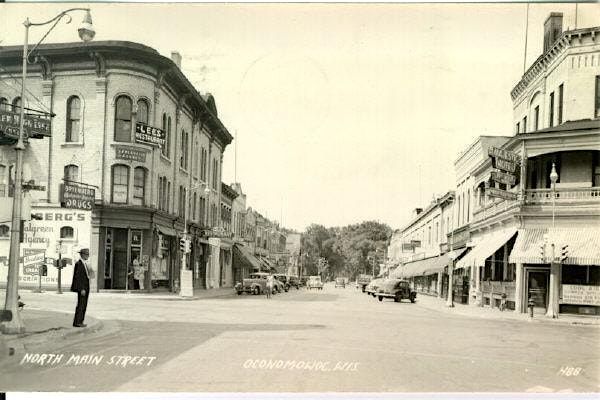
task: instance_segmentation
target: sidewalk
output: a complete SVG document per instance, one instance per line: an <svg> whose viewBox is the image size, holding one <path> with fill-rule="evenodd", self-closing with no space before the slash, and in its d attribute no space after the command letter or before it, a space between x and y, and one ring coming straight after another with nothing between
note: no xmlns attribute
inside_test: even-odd
<svg viewBox="0 0 600 400"><path fill-rule="evenodd" d="M20 314L26 329L25 333L12 335L0 334L0 340L3 340L4 344L10 351L10 353L14 353L13 357L18 358L21 354L41 345L50 342L83 335L101 330L103 326L102 322L90 316L86 316L85 322L87 326L83 328L77 328L72 326L73 322L73 314L52 311L29 309L26 307ZM4 354L0 356L0 363L5 361Z"/></svg>
<svg viewBox="0 0 600 400"><path fill-rule="evenodd" d="M429 309L452 314L470 317L475 317L487 319L504 320L517 320L525 322L534 323L566 324L569 325L589 325L600 329L600 318L596 316L574 315L562 314L557 318L551 318L541 314L535 314L532 320L527 313L517 313L511 310L501 311L497 308L481 307L454 303L454 307L446 307L446 300L424 294L418 293L416 301L418 305Z"/></svg>
<svg viewBox="0 0 600 400"><path fill-rule="evenodd" d="M184 301L208 299L226 297L230 297L237 294L232 287L228 288L202 289L194 289L193 297L183 297L176 293L165 291L148 292L137 290L126 291L122 290L102 290L97 293L93 292L92 295L95 296L110 298L123 297L129 297L139 299L171 300L175 301L179 300Z"/></svg>

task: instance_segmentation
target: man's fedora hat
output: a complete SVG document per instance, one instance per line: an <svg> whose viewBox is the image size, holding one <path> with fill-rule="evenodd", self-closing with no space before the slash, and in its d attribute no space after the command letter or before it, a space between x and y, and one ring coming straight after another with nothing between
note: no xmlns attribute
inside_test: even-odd
<svg viewBox="0 0 600 400"><path fill-rule="evenodd" d="M89 255L89 249L87 248L82 248L83 249L80 249L79 253L82 254L80 253L84 253Z"/></svg>

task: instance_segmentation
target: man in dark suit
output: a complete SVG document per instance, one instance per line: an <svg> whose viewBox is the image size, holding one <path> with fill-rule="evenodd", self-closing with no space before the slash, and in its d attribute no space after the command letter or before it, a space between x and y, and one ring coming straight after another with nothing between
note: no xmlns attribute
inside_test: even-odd
<svg viewBox="0 0 600 400"><path fill-rule="evenodd" d="M71 291L76 292L78 297L77 302L73 325L75 327L85 327L84 322L89 294L89 282L90 278L93 278L93 272L90 267L88 262L89 254L89 249L84 248L79 251L81 259L74 265L74 273L71 286Z"/></svg>

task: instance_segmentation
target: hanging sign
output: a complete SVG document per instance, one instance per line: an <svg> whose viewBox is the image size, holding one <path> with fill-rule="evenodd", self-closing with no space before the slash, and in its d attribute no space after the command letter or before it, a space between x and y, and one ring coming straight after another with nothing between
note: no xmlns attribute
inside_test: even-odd
<svg viewBox="0 0 600 400"><path fill-rule="evenodd" d="M160 147L164 145L166 138L165 131L159 128L152 127L145 124L141 122L136 122L135 137L135 141L138 143L146 144Z"/></svg>
<svg viewBox="0 0 600 400"><path fill-rule="evenodd" d="M95 189L71 183L66 182L61 185L60 200L63 208L90 210L93 208L95 197Z"/></svg>
<svg viewBox="0 0 600 400"><path fill-rule="evenodd" d="M49 115L44 115L24 114L24 133L25 139L29 137L34 138L41 138L51 136L51 119ZM20 113L6 110L0 110L0 130L1 136L11 139L18 139L20 126Z"/></svg>
<svg viewBox="0 0 600 400"><path fill-rule="evenodd" d="M493 181L501 183L511 187L515 185L516 183L516 176L512 174L508 174L501 171L492 171L490 176Z"/></svg>
<svg viewBox="0 0 600 400"><path fill-rule="evenodd" d="M488 150L488 154L492 159L492 163L493 167L510 173L515 173L520 162L521 158L518 154L502 149L495 147L490 147Z"/></svg>
<svg viewBox="0 0 600 400"><path fill-rule="evenodd" d="M517 198L517 193L507 191L492 187L486 189L486 192L489 197L496 197L501 198L507 200L516 200Z"/></svg>

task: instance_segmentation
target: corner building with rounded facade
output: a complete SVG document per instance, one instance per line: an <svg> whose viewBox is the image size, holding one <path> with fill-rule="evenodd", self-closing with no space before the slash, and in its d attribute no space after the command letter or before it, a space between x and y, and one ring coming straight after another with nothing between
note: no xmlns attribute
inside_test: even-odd
<svg viewBox="0 0 600 400"><path fill-rule="evenodd" d="M220 220L221 174L224 150L233 138L218 117L213 96L199 93L181 71L181 56L174 52L171 59L144 45L119 41L104 41L85 44L69 43L41 45L34 53L36 62L28 67L26 108L53 111L52 137L41 140L31 140L24 153L25 163L37 185L46 186L44 191L31 192L33 213L61 209L60 189L65 180L81 183L95 189L95 204L91 212L89 232L73 232L71 237L57 237L72 246L66 248L67 256L76 260L78 248L90 245L92 263L97 269L96 289L133 289L130 273L134 264L142 264L146 269L142 287L148 289L164 288L178 291L183 260L179 242L185 221L192 240L192 253L188 255L183 268L193 270L194 288L207 288L206 272L212 261L209 240L212 222ZM19 101L22 47L8 46L0 49L0 107L7 109ZM164 130L167 138L163 147L136 142L136 123ZM13 146L1 146L0 151L0 182L10 182L10 171L15 159Z"/></svg>

